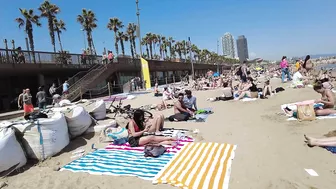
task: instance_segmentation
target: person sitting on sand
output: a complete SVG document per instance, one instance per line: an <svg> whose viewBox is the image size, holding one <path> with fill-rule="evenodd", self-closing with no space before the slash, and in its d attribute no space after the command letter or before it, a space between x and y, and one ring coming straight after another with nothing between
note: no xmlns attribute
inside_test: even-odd
<svg viewBox="0 0 336 189"><path fill-rule="evenodd" d="M305 141L308 145L309 146L314 147L312 146L327 147L335 147L336 145L336 137L331 137L323 138L319 139L311 137L304 135L304 137L306 141Z"/></svg>
<svg viewBox="0 0 336 189"><path fill-rule="evenodd" d="M226 82L226 80L223 84L223 95L219 97L214 98L216 99L210 98L209 98L206 100L213 101L225 101L232 100L234 99L233 94L232 80L228 81L230 82Z"/></svg>
<svg viewBox="0 0 336 189"><path fill-rule="evenodd" d="M175 99L174 98L174 96L169 92L167 87L164 87L163 95L163 99L164 101L169 100Z"/></svg>
<svg viewBox="0 0 336 189"><path fill-rule="evenodd" d="M298 68L300 69L296 72L295 72L293 76L293 81L292 79L294 87L301 88L308 84L309 83L308 78L307 78L302 75L303 71L303 69L302 68Z"/></svg>
<svg viewBox="0 0 336 189"><path fill-rule="evenodd" d="M243 97L253 98L257 98L258 96L258 91L257 87L254 83L252 78L251 77L247 77L247 82L244 84L240 86L244 88L238 90L239 97L234 100L239 100L245 98Z"/></svg>
<svg viewBox="0 0 336 189"><path fill-rule="evenodd" d="M185 106L186 106L188 110L190 110L194 112L197 111L196 98L197 97L193 96L191 91L189 90L185 90L185 94L186 94L184 97L183 101Z"/></svg>
<svg viewBox="0 0 336 189"><path fill-rule="evenodd" d="M131 147L144 146L142 145L150 144L171 145L175 145L177 140L176 138L152 135L144 136L144 133L156 132L156 134L160 134L159 131L163 128L164 120L163 116L161 115L153 119L151 123L146 120L145 121L144 111L139 109L134 112L134 114L133 119L130 120L126 127L128 130L129 135L128 140L129 143Z"/></svg>
<svg viewBox="0 0 336 189"><path fill-rule="evenodd" d="M270 80L268 80L264 82L266 83L265 84L263 90L263 96L261 96L265 99L267 99L267 95L268 96L272 95L272 90L273 92L272 87L270 84Z"/></svg>
<svg viewBox="0 0 336 189"><path fill-rule="evenodd" d="M184 95L183 93L179 93L178 95L178 99L174 104L174 115L170 116L169 119L171 121L186 121L195 114L194 113L194 112L188 109L185 105L183 101L184 97Z"/></svg>
<svg viewBox="0 0 336 189"><path fill-rule="evenodd" d="M322 103L323 105L323 107L315 109L315 112L316 116L325 116L333 114L336 114L335 105L335 98L333 93L331 90L323 88L323 86L321 82L317 82L313 87L316 92L320 94L321 94L321 99L315 100L315 103ZM291 110L285 109L286 114L290 115L294 117L297 117L297 112Z"/></svg>

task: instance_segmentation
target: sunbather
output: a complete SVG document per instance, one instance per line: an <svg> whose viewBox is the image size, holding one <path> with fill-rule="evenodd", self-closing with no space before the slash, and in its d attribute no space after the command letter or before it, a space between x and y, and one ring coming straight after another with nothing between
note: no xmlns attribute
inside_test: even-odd
<svg viewBox="0 0 336 189"><path fill-rule="evenodd" d="M189 110L193 111L193 112L197 111L196 98L197 97L193 96L191 91L189 90L185 90L186 95L185 95L183 100L184 104L187 108Z"/></svg>
<svg viewBox="0 0 336 189"><path fill-rule="evenodd" d="M254 83L252 78L250 77L247 78L247 83L245 83L241 85L242 89L238 90L238 93L239 97L234 100L237 100L245 98L243 97L253 98L257 98L258 96L258 91L257 87Z"/></svg>
<svg viewBox="0 0 336 189"><path fill-rule="evenodd" d="M336 146L336 137L332 137L324 138L319 139L311 137L304 135L304 137L306 141L305 141L309 146L313 146L328 147L332 147Z"/></svg>
<svg viewBox="0 0 336 189"><path fill-rule="evenodd" d="M224 82L223 85L223 95L219 97L213 98L209 98L206 100L213 101L226 101L235 99L233 97L233 93L232 80L230 80L228 84L228 82Z"/></svg>
<svg viewBox="0 0 336 189"><path fill-rule="evenodd" d="M272 87L270 84L270 80L267 80L265 83L263 91L263 95L262 98L268 98L266 97L272 95L272 90L273 92Z"/></svg>
<svg viewBox="0 0 336 189"><path fill-rule="evenodd" d="M194 112L188 109L185 105L183 101L184 97L184 95L185 94L181 93L179 94L178 95L178 102L177 100L174 104L174 115L170 116L169 119L171 121L187 121L190 117L194 115Z"/></svg>
<svg viewBox="0 0 336 189"><path fill-rule="evenodd" d="M160 144L175 145L176 138L152 135L143 136L145 132L151 133L149 132L160 132L160 130L162 130L164 122L164 118L162 115L158 116L155 118L150 122L149 120L145 120L144 111L143 111L139 109L134 112L134 114L133 119L130 120L126 127L128 130L129 136L128 141L131 147L144 146L142 145L151 144Z"/></svg>
<svg viewBox="0 0 336 189"><path fill-rule="evenodd" d="M333 114L336 114L335 105L335 98L333 93L331 90L323 88L323 86L321 82L318 82L313 86L314 90L322 96L321 99L315 100L315 103L322 103L323 105L323 107L315 109L315 112L317 116L325 116ZM297 116L297 112L291 110L285 109L285 112L289 115L291 115L295 117Z"/></svg>

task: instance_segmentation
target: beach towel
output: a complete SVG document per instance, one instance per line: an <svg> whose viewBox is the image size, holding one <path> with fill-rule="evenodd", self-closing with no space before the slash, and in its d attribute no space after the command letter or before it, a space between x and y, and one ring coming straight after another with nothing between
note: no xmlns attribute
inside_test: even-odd
<svg viewBox="0 0 336 189"><path fill-rule="evenodd" d="M287 113L283 110L287 107L292 110L297 111L297 105L300 104L300 105L304 104L314 103L314 106L314 108L318 108L324 105L320 103L315 103L314 102L314 100L306 100L308 101L299 102L288 104L281 105L281 109L285 114ZM316 116L316 119L332 119L336 118L336 114L330 114L332 115L324 116ZM286 120L289 121L297 120L298 119L294 117L290 117ZM287 116L289 116L288 114Z"/></svg>
<svg viewBox="0 0 336 189"><path fill-rule="evenodd" d="M240 101L247 102L252 101L256 101L258 99L256 98L246 98L248 97L244 98Z"/></svg>
<svg viewBox="0 0 336 189"><path fill-rule="evenodd" d="M334 154L336 154L336 146L332 147L324 147L325 149Z"/></svg>
<svg viewBox="0 0 336 189"><path fill-rule="evenodd" d="M196 188L205 188L214 189L223 188L228 189L231 169L231 164L235 154L236 145L212 143L189 143L177 154L169 162L158 174L153 180L153 184L170 184L178 187L191 189Z"/></svg>
<svg viewBox="0 0 336 189"><path fill-rule="evenodd" d="M135 176L145 180L152 180L158 173L172 158L176 154L166 153L156 158L148 158L144 157L144 153L142 152L122 150L111 150L99 149L66 165L59 170L62 171L83 172L95 175L102 175L125 176Z"/></svg>

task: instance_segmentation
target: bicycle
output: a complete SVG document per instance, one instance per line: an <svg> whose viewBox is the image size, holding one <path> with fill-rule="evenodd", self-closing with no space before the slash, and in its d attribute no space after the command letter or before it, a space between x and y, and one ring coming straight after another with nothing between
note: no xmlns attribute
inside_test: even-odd
<svg viewBox="0 0 336 189"><path fill-rule="evenodd" d="M127 115L123 117L126 119L132 119L134 114L135 110L139 109L143 110L145 114L145 118L152 118L153 116L154 115L150 112L140 107L135 109L130 107L132 106L129 104L125 106L122 106L122 99L119 100L119 104L116 106L113 105L116 100L116 98L114 98L111 104L107 109L107 113L111 113L114 114L114 118L118 115L122 115L126 114ZM112 110L110 109L113 108Z"/></svg>

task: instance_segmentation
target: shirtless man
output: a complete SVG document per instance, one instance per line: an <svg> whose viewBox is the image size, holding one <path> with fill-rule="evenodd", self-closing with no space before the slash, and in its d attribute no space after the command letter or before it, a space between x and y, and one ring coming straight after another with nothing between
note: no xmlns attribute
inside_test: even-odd
<svg viewBox="0 0 336 189"><path fill-rule="evenodd" d="M178 96L178 102L177 100L174 104L174 112L175 116L177 114L183 114L187 116L188 118L191 117L194 113L192 111L188 110L186 106L185 106L183 101L184 97L184 94L183 93L179 93Z"/></svg>

